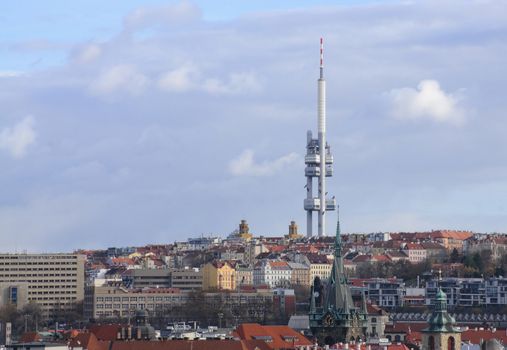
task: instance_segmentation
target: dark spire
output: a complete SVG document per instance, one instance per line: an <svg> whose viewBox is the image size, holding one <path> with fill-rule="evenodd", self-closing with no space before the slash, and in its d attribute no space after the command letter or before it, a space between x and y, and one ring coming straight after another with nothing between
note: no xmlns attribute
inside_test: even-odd
<svg viewBox="0 0 507 350"><path fill-rule="evenodd" d="M341 232L340 228L339 211L339 206L337 206L337 224L335 242L335 259L340 258L341 258L342 249Z"/></svg>

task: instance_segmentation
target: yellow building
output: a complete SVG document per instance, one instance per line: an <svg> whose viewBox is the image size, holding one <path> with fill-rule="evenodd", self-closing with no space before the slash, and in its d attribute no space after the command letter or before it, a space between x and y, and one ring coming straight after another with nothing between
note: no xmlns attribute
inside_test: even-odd
<svg viewBox="0 0 507 350"><path fill-rule="evenodd" d="M239 237L247 241L249 241L251 240L253 236L249 231L249 226L246 220L241 220L239 227L238 237Z"/></svg>
<svg viewBox="0 0 507 350"><path fill-rule="evenodd" d="M295 221L291 221L289 227L289 231L288 235L285 235L286 238L290 240L296 240L302 238L302 235L298 234L298 227Z"/></svg>
<svg viewBox="0 0 507 350"><path fill-rule="evenodd" d="M225 261L215 261L210 263L205 264L202 269L203 279L203 290L236 290L236 272L234 267L229 263Z"/></svg>

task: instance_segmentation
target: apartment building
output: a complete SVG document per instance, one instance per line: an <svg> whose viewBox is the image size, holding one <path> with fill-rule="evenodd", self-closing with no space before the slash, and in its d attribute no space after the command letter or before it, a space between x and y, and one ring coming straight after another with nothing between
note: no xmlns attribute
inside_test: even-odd
<svg viewBox="0 0 507 350"><path fill-rule="evenodd" d="M13 294L20 285L26 283L26 302L36 302L41 308L44 316L50 318L56 311L73 309L76 302L83 300L84 296L84 268L85 256L78 254L0 254L0 285L10 287ZM16 291L22 291L24 287ZM7 301L2 297L3 302Z"/></svg>
<svg viewBox="0 0 507 350"><path fill-rule="evenodd" d="M478 306L486 304L486 287L484 279L480 278L445 278L441 281L435 280L428 281L426 288L426 305L432 305L439 287L440 287L447 296L447 303L449 307L460 306ZM490 289L492 295L494 290ZM494 281L495 279L490 280Z"/></svg>
<svg viewBox="0 0 507 350"><path fill-rule="evenodd" d="M232 290L236 289L236 272L234 267L229 262L225 261L217 261L219 260L205 264L202 268L203 282L202 286L203 290Z"/></svg>
<svg viewBox="0 0 507 350"><path fill-rule="evenodd" d="M84 310L85 318L95 318L126 317L133 316L137 310L148 310L151 314L162 313L176 306L180 306L186 302L189 294L176 288L158 288L128 289L120 285L105 286L87 286L85 295Z"/></svg>
<svg viewBox="0 0 507 350"><path fill-rule="evenodd" d="M378 306L385 308L392 308L402 306L404 305L405 287L403 280L392 278L394 279L371 279L364 282L368 299Z"/></svg>

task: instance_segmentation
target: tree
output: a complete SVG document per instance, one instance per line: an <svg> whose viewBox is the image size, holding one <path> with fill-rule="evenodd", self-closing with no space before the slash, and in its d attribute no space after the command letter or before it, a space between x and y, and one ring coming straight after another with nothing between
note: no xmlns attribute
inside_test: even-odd
<svg viewBox="0 0 507 350"><path fill-rule="evenodd" d="M455 248L454 248L451 253L450 256L450 262L453 263L459 263L460 261L460 255L457 249Z"/></svg>

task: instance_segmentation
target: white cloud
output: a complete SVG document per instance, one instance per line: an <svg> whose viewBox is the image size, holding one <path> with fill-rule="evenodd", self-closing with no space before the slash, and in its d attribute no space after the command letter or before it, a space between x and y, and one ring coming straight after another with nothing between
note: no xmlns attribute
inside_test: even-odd
<svg viewBox="0 0 507 350"><path fill-rule="evenodd" d="M202 78L203 73L193 64L189 64L168 72L162 75L158 82L159 87L163 90L171 92L203 91L213 95L230 95L259 92L261 89L261 85L256 75L251 72L247 72L231 73L226 80L213 77L206 79Z"/></svg>
<svg viewBox="0 0 507 350"><path fill-rule="evenodd" d="M5 128L0 133L0 149L6 150L13 158L22 158L26 153L29 146L35 142L36 134L34 127L34 117L28 116L14 126Z"/></svg>
<svg viewBox="0 0 507 350"><path fill-rule="evenodd" d="M188 91L196 87L195 79L198 74L197 69L191 65L187 65L168 72L163 75L159 80L159 87L164 90L174 92L183 92Z"/></svg>
<svg viewBox="0 0 507 350"><path fill-rule="evenodd" d="M102 55L102 50L100 46L96 44L90 44L83 47L79 48L75 54L74 60L79 63L85 64L93 61L100 57L101 53Z"/></svg>
<svg viewBox="0 0 507 350"><path fill-rule="evenodd" d="M141 73L132 65L123 64L121 65L117 65L103 72L90 86L91 91L99 95L109 95L114 93L123 91L132 95L139 95L144 91L150 80L145 75Z"/></svg>
<svg viewBox="0 0 507 350"><path fill-rule="evenodd" d="M127 30L137 30L156 25L168 26L186 23L199 19L201 16L201 11L199 7L187 1L182 1L182 2L165 6L149 7L142 7L135 10L125 17L124 25Z"/></svg>
<svg viewBox="0 0 507 350"><path fill-rule="evenodd" d="M274 160L270 161L265 161L261 163L256 163L254 159L254 150L247 149L235 159L232 160L229 164L229 170L231 174L238 176L268 176L272 175L280 170L285 166L295 163L299 158L298 154L294 153L290 153Z"/></svg>
<svg viewBox="0 0 507 350"><path fill-rule="evenodd" d="M417 89L405 87L406 88L391 90L389 94L392 104L392 113L396 118L412 120L421 119L429 119L437 122L459 124L463 123L465 118L465 110L459 106L460 99L458 95L447 93L442 90L437 80L423 80L418 85Z"/></svg>
<svg viewBox="0 0 507 350"><path fill-rule="evenodd" d="M261 90L261 85L258 80L255 74L251 73L241 72L243 73L234 73L230 75L228 81L224 82L217 79L207 79L203 85L203 89L208 92L214 94L236 94L252 92L257 92Z"/></svg>
<svg viewBox="0 0 507 350"><path fill-rule="evenodd" d="M0 69L0 78L12 78L19 77L25 75L25 73L20 71L13 71L9 70L1 71Z"/></svg>

